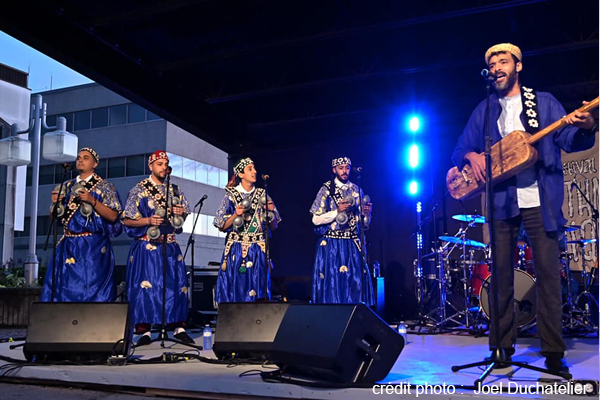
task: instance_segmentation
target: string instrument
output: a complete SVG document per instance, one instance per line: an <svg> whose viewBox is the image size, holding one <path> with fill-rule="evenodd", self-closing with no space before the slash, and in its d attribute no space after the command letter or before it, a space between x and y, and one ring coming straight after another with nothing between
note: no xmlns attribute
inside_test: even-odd
<svg viewBox="0 0 600 400"><path fill-rule="evenodd" d="M513 131L491 147L492 171L492 183L497 184L515 175L533 165L538 160L538 152L532 145L554 131L567 125L566 115L533 135L522 131ZM485 182L476 180L471 166L467 164L460 171L456 166L449 170L446 177L446 183L449 193L454 199L462 200L477 194L485 189ZM598 107L599 103L598 97L569 115L570 116L577 112L588 112Z"/></svg>

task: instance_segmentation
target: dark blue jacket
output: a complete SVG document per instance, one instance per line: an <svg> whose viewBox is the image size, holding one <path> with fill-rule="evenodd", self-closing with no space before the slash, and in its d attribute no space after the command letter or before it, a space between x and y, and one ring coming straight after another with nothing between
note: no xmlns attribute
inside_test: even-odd
<svg viewBox="0 0 600 400"><path fill-rule="evenodd" d="M561 149L567 152L581 151L593 147L595 140L595 133L568 125L546 136L534 145L538 152L539 157L535 167L539 188L540 199L545 231L555 231L562 227L566 222L562 212L562 207L564 195L564 182L561 155ZM485 132L484 127L486 103L484 99L474 110L462 134L452 155L453 162L461 169L465 164L464 156L471 151L482 153L484 149ZM519 215L516 188L516 179L514 177L494 186L494 219L505 219ZM542 92L537 92L540 130L564 116L566 112L560 103L550 93ZM498 142L501 138L497 123L502 110L497 94L492 94L490 98L490 132L493 144ZM525 114L521 113L521 121L526 127Z"/></svg>

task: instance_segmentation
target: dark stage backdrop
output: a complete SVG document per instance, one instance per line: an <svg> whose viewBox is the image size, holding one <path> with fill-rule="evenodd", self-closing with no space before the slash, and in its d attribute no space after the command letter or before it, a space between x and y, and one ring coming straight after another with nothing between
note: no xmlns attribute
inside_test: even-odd
<svg viewBox="0 0 600 400"><path fill-rule="evenodd" d="M394 321L414 315L416 308L416 299L414 291L413 261L416 257L416 201L421 200L423 204L424 234L424 253L431 251L430 244L435 237L444 234L454 234L459 224L449 223L447 214L460 213L467 209L473 211L474 206L466 206L453 200L446 201L445 174L451 164L450 155L460 130L455 129L453 134L443 135L433 129L429 129L425 136L418 138L422 144L421 169L415 175L421 181L422 191L419 197L411 197L407 191L407 183L412 174L406 166L404 149L411 140L402 134L375 134L352 138L340 137L339 142L274 153L253 155L259 174L266 173L270 175L269 191L282 216L283 221L272 237L273 278L274 292L280 291L292 300L308 300L310 296L313 263L317 237L314 233L309 210L321 185L331 177L331 159L341 155L350 156L354 166L363 166L361 185L365 193L370 195L373 203L373 218L367 237L370 265L379 260L386 287L386 320ZM357 183L356 175L352 173L350 179ZM434 230L433 220L438 220ZM257 186L263 186L260 178ZM435 204L435 216L431 211Z"/></svg>

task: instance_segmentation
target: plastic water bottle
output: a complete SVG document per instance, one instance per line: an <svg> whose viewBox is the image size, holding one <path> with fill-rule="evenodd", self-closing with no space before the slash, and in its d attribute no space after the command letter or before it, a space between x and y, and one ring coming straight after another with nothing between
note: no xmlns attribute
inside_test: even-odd
<svg viewBox="0 0 600 400"><path fill-rule="evenodd" d="M397 329L399 334L403 337L405 346L407 343L408 345L407 332L407 328L404 322L402 321L398 324L398 328Z"/></svg>
<svg viewBox="0 0 600 400"><path fill-rule="evenodd" d="M207 324L203 330L203 349L206 350L212 350L212 331L211 327Z"/></svg>

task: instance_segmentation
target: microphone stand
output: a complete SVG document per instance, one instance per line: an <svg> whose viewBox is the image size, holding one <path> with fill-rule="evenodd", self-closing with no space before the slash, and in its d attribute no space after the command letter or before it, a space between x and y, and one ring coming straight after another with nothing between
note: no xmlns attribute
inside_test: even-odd
<svg viewBox="0 0 600 400"><path fill-rule="evenodd" d="M195 245L195 230L203 205L205 197L203 197L194 207L193 211L195 212L197 206L199 207L198 211L195 215L192 230L190 235L188 241L184 254L183 258L185 261L188 250L191 246L191 270L190 285L193 293L194 283L195 253L194 249ZM193 302L194 297L192 295L192 309L195 309Z"/></svg>
<svg viewBox="0 0 600 400"><path fill-rule="evenodd" d="M51 224L47 232L47 233L43 250L46 251L48 246L50 236L51 232L53 236L52 263L52 269L51 298L50 302L55 302L56 278L56 258L57 236L57 225L58 215L57 217L58 204L63 201L60 197L62 190L64 186L64 182L66 178L67 171L71 170L67 163L62 165L63 169L60 187L58 193L57 202L53 204L51 212ZM29 234L36 234L34 231Z"/></svg>
<svg viewBox="0 0 600 400"><path fill-rule="evenodd" d="M569 373L555 373L543 368L533 366L525 363L512 361L501 346L500 341L499 323L500 315L499 317L498 268L502 267L496 261L497 257L496 246L494 235L494 194L492 182L492 162L491 153L492 139L490 133L490 106L491 82L496 78L490 74L490 77L484 76L486 83L486 104L484 128L485 132L485 148L484 152L486 165L485 189L488 229L492 262L491 275L491 292L490 301L494 300L491 306L492 313L490 318L494 329L494 339L495 347L490 357L482 361L461 365L456 365L451 367L452 372L456 372L462 369L481 366L487 366L485 370L473 383L479 390L485 378L499 365L514 366L562 377L569 380L573 376Z"/></svg>
<svg viewBox="0 0 600 400"><path fill-rule="evenodd" d="M164 348L165 341L179 344L201 350L203 347L185 343L176 339L168 338L166 331L166 295L167 273L168 256L167 249L167 238L168 228L173 215L173 204L169 209L169 200L171 184L170 181L170 171L167 170L165 182L166 190L165 202L167 207L162 224L162 261L163 276L162 299L161 329L158 338L151 340L149 344L160 340L160 346Z"/></svg>

